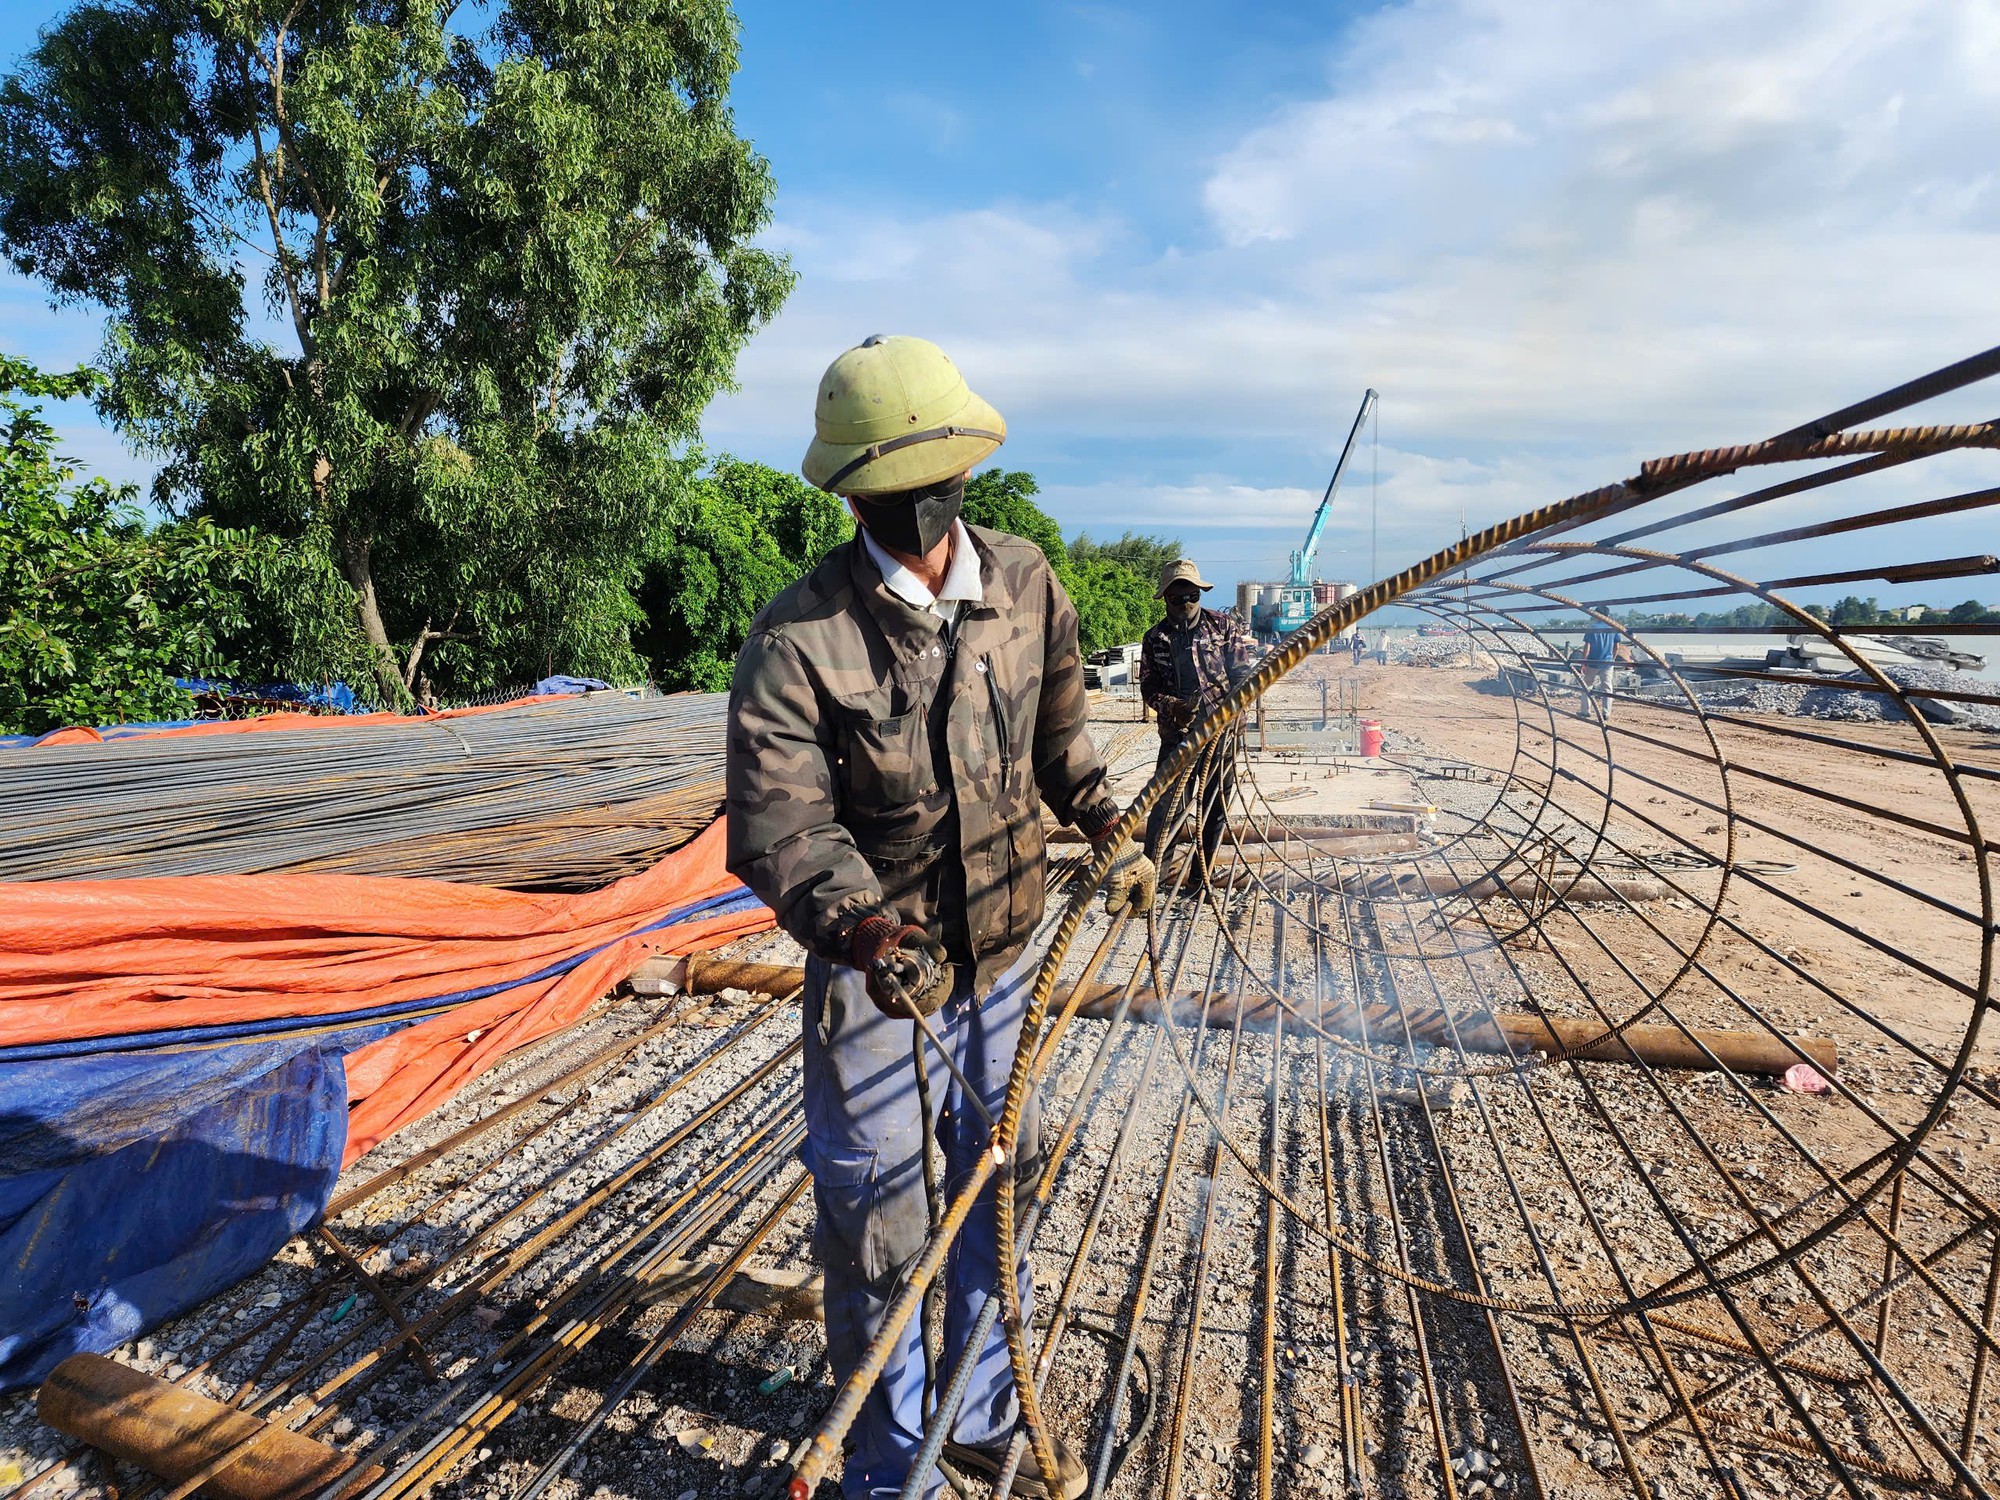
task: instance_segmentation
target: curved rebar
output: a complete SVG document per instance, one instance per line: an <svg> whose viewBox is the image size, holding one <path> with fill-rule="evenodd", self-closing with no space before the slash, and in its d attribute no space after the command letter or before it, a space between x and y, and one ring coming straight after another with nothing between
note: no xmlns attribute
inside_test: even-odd
<svg viewBox="0 0 2000 1500"><path fill-rule="evenodd" d="M1567 1330L1616 1473L1646 1494L1652 1442L1686 1431L1720 1489L1742 1487L1740 1450L1761 1428L1724 1408L1747 1380L1771 1390L1790 1427L1761 1424L1767 1454L1814 1457L1836 1488L1859 1496L1880 1482L1985 1496L1995 1488L1980 1442L2000 1294L2000 1223L1988 1190L1940 1135L1965 1100L2000 1114L2000 1089L1974 1074L1995 975L1994 823L2000 767L1925 718L2000 711L2000 693L1899 678L1800 591L1874 579L1903 584L2000 569L1984 556L1830 569L1809 554L1825 538L1903 536L2000 503L2000 487L1833 514L1717 540L1721 519L1961 450L2000 448L2000 422L1840 430L2000 373L1996 350L1767 440L1650 460L1632 478L1495 525L1324 609L1276 648L1164 758L1079 875L1051 927L985 1172L964 1186L954 1221L994 1175L1001 1266L1022 1252L1010 1180L1020 1116L1089 1001L1090 980L1064 976L1114 852L1164 798L1192 798L1197 829L1217 746L1238 757L1234 801L1255 826L1228 825L1231 879L1119 950L1128 966L1113 1030L1142 1008L1164 1033L1171 1091L1211 1134L1210 1193L1232 1173L1267 1216L1256 1485L1266 1495L1282 1434L1272 1388L1275 1257L1297 1237L1324 1248L1340 1328L1348 1275L1407 1297L1441 1488L1456 1493L1444 1383L1424 1324L1458 1307L1477 1317L1518 1464L1540 1490L1535 1418L1514 1374L1516 1330L1544 1323ZM1497 763L1404 745L1394 762L1428 787L1470 763L1493 790L1482 809L1459 797L1413 851L1349 854L1290 819L1262 784L1245 717L1328 642L1392 603L1428 613L1515 709ZM1618 613L1652 602L1700 598L1750 606L1762 629L1843 663L1843 677L1678 660L1671 625L1628 624ZM1272 1023L1262 1115L1234 1126L1228 1078L1184 1043L1184 1002L1198 998L1197 1036L1232 1008L1174 990L1195 931L1209 932L1238 989L1231 1036ZM1060 1329L1037 1347L1010 1276L998 1287L1025 1442L1046 1473L1056 1459L1043 1395ZM1890 1303L1907 1288L1948 1321L1963 1380L1941 1392L1889 1357ZM1878 704L1883 731L1815 731L1727 698L1742 683L1853 693ZM1853 856L1810 834L1811 809L1959 851L1940 881ZM1922 1071L1922 1108L1909 1120L1843 1067L1817 1073L1834 1042L1800 1035L1805 1021ZM1807 930L1952 1006L1948 1023L1920 1027L1801 948ZM1849 1141L1777 1107L1742 1058L1757 1046L1853 1113ZM795 1463L792 1494L804 1497L827 1470L875 1372L865 1359ZM1338 1210L1333 1156L1347 1132L1372 1120L1372 1176L1384 1227ZM1646 1228L1679 1257L1661 1266L1630 1258L1631 1226L1593 1205L1592 1175L1616 1165L1646 1206ZM1668 513L1672 495L1747 467L1841 461L1753 492ZM1296 1140L1280 1121L1300 1066L1324 1096L1330 1072L1356 1079L1359 1093ZM1569 1196L1614 1284L1595 1291L1564 1269L1550 1193ZM1778 1338L1746 1314L1742 1292L1753 1285L1803 1297L1816 1322ZM1575 662L1563 640L1587 622L1617 630L1634 652L1606 674ZM1932 926L1837 912L1806 881L1841 879ZM1497 1162L1501 1197L1462 1202L1454 1160ZM1468 1089L1478 1115L1468 1138L1438 1116L1431 1088ZM1911 1193L1963 1226L1940 1244L1911 1236ZM1342 1395L1343 1471L1361 1480L1363 1407ZM1691 1065L1719 1081L1717 1103L1694 1108L1668 1076ZM1879 762L1936 784L1873 794L1864 768ZM1809 1387L1837 1377L1866 1400L1833 1416ZM1425 1207L1395 1185L1415 1159L1443 1200ZM1419 1134L1384 1130L1389 1094L1411 1096ZM1413 1212L1437 1215L1436 1247L1419 1256L1403 1225ZM1475 1242L1504 1232L1523 1239L1524 1258L1505 1266ZM1613 1381L1639 1380L1648 1421L1631 1428ZM1161 1439L1170 1494L1182 1475L1180 1421ZM1829 759L1831 786L1782 754L1788 743ZM1503 1033L1486 992L1518 995L1517 1031ZM1773 558L1758 579L1714 564L1730 552ZM1883 1258L1859 1291L1846 1271L1869 1245ZM1811 1342L1829 1341L1851 1365L1801 1364ZM1740 1359L1729 1382L1691 1380L1713 1357ZM918 1264L904 1301L943 1263L940 1243ZM1611 1155L1577 1135L1576 1110L1596 1121ZM1652 538L1700 524L1695 544L1673 551ZM1775 1156L1750 1177L1734 1166L1752 1148ZM1785 1001L1745 987L1749 972L1770 975ZM1547 1156L1545 1181L1514 1159L1531 1148ZM1990 1252L1990 1268L1968 1282L1966 1252Z"/></svg>

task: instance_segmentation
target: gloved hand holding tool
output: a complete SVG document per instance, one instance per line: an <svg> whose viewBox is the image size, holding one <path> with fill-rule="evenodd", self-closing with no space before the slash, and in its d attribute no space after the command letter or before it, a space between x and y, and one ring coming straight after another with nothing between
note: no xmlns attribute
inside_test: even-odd
<svg viewBox="0 0 2000 1500"><path fill-rule="evenodd" d="M947 949L918 926L898 924L892 916L874 915L857 924L848 946L854 966L866 976L867 994L880 1011L893 1019L911 1018L959 1084L963 1096L991 1128L996 1122L980 1095L929 1021L950 998L956 981L955 968L946 957Z"/></svg>
<svg viewBox="0 0 2000 1500"><path fill-rule="evenodd" d="M1136 842L1127 837L1122 841L1107 873L1104 886L1104 903L1107 914L1116 916L1129 908L1135 914L1144 914L1152 909L1157 894L1158 872L1155 863Z"/></svg>
<svg viewBox="0 0 2000 1500"><path fill-rule="evenodd" d="M1198 715L1200 704L1192 699L1162 698L1156 705L1157 718L1163 730L1176 735L1182 734Z"/></svg>
<svg viewBox="0 0 2000 1500"><path fill-rule="evenodd" d="M874 915L857 924L849 946L853 965L866 976L868 996L883 1014L899 1020L909 1015L912 1007L922 1018L934 1015L950 998L955 981L955 967L948 961L946 948L918 926L899 924L892 915Z"/></svg>

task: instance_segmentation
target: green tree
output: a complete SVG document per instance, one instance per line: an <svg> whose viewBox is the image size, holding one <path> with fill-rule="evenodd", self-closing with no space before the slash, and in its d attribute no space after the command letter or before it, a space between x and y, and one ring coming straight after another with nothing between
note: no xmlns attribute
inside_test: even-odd
<svg viewBox="0 0 2000 1500"><path fill-rule="evenodd" d="M638 603L646 621L633 638L657 682L666 687L719 691L728 688L735 658L759 609L852 532L852 522L843 502L786 473L755 463L725 457L688 486L673 525L661 530L639 586Z"/></svg>
<svg viewBox="0 0 2000 1500"><path fill-rule="evenodd" d="M1953 607L1947 612L1946 619L1954 623L1978 623L1987 618L1989 611L1978 601L1969 599Z"/></svg>
<svg viewBox="0 0 2000 1500"><path fill-rule="evenodd" d="M472 10L434 0L87 0L46 32L21 72L0 85L0 236L15 267L46 282L58 301L107 307L105 410L137 445L163 460L154 496L168 511L276 533L300 562L301 592L280 610L275 656L296 662L359 641L383 699L404 700L422 672L462 694L556 668L616 677L633 671L631 584L676 498L671 447L688 441L750 332L775 312L792 281L784 261L750 243L770 215L768 167L735 132L726 94L737 62L736 22L724 0L511 0Z"/></svg>
<svg viewBox="0 0 2000 1500"><path fill-rule="evenodd" d="M1034 503L1033 497L1039 493L1039 485L1031 474L1021 471L992 470L973 476L966 487L962 517L966 522L1017 535L1035 543L1047 556L1060 582L1073 594L1074 577L1067 548L1058 524Z"/></svg>
<svg viewBox="0 0 2000 1500"><path fill-rule="evenodd" d="M1080 645L1086 653L1139 641L1149 627L1164 617L1164 604L1154 598L1157 580L1111 558L1101 555L1084 557L1073 564L1074 581L1071 590L1078 612Z"/></svg>
<svg viewBox="0 0 2000 1500"><path fill-rule="evenodd" d="M193 697L173 681L177 675L224 675L234 669L220 642L224 633L245 623L247 602L255 586L275 575L278 560L269 546L201 518L151 527L133 502L135 490L94 479L80 483L54 454L55 437L32 398L62 399L87 393L96 381L90 371L45 376L23 361L0 354L0 731L38 733L69 724L91 725L179 717L193 708Z"/></svg>
<svg viewBox="0 0 2000 1500"><path fill-rule="evenodd" d="M1881 622L1881 612L1874 598L1862 599L1855 596L1845 596L1837 601L1831 610L1830 621L1837 625L1865 625Z"/></svg>
<svg viewBox="0 0 2000 1500"><path fill-rule="evenodd" d="M1631 609L1611 614L1629 627L1673 627L1703 629L1744 627L1771 628L1788 632L1796 627L1796 620L1774 606L1759 603L1740 606L1728 611L1689 614L1685 612L1655 612ZM1819 618L1827 618L1826 606L1815 605L1808 608ZM1587 621L1567 622L1562 628L1578 630L1586 628ZM1841 602L1843 606L1852 607L1861 603L1850 598ZM1873 608L1872 599L1866 607Z"/></svg>
<svg viewBox="0 0 2000 1500"><path fill-rule="evenodd" d="M1116 542L1100 543L1083 533L1070 543L1069 550L1072 560L1079 564L1089 559L1098 558L1117 564L1144 579L1153 580L1154 586L1165 568L1184 554L1179 540L1138 534L1127 530Z"/></svg>

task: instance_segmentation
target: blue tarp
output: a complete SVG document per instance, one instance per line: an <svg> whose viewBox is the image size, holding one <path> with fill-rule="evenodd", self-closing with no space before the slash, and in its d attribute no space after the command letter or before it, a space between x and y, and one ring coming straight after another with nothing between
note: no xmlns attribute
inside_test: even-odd
<svg viewBox="0 0 2000 1500"><path fill-rule="evenodd" d="M0 1157L10 1166L0 1191L0 1391L37 1382L73 1352L107 1352L259 1268L292 1236L316 1221L340 1172L347 1105L343 1053L392 1029L374 1025L343 1036L0 1067Z"/></svg>
<svg viewBox="0 0 2000 1500"><path fill-rule="evenodd" d="M330 708L341 715L364 712L352 688L343 683L309 687L297 685L274 684L248 688L206 679L176 678L175 684L194 694L207 693L297 704L303 707ZM217 722L213 719L187 719L168 721L147 721L95 727L100 737L108 741L163 730ZM36 745L46 734L0 734L0 748L22 748Z"/></svg>
<svg viewBox="0 0 2000 1500"><path fill-rule="evenodd" d="M351 714L362 710L354 690L345 683L311 685L287 684L266 684L251 686L209 679L176 678L177 685L195 694L213 694L224 698L239 697L254 700L290 703L308 707L329 708L340 714Z"/></svg>
<svg viewBox="0 0 2000 1500"><path fill-rule="evenodd" d="M560 675L543 678L529 690L528 696L541 696L557 694L578 694L587 692L612 690L612 684L601 680Z"/></svg>
<svg viewBox="0 0 2000 1500"><path fill-rule="evenodd" d="M597 948L515 980L362 1011L0 1048L0 1392L37 1382L70 1353L107 1351L199 1303L265 1264L290 1237L317 1222L338 1176L346 1139L345 1055L436 1012L575 968ZM739 888L678 907L637 930L647 932L755 906L754 898Z"/></svg>
<svg viewBox="0 0 2000 1500"><path fill-rule="evenodd" d="M98 726L95 731L102 739L112 740L165 729L183 728L213 720L177 720L173 721L147 721L111 726ZM50 735L65 732L60 729L36 734L12 734L0 735L0 748L20 748L31 747Z"/></svg>

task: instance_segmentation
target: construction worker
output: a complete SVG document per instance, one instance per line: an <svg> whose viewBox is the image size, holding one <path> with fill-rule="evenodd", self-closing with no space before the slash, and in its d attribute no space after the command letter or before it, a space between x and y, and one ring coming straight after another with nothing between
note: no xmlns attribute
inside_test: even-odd
<svg viewBox="0 0 2000 1500"><path fill-rule="evenodd" d="M1251 670L1259 654L1253 638L1234 614L1203 608L1199 596L1211 588L1193 561L1182 557L1164 567L1155 596L1165 601L1166 617L1147 632L1141 645L1141 692L1143 701L1158 717L1160 740L1158 765L1163 765L1181 742L1189 726ZM1201 797L1200 861L1191 878L1191 886L1203 884L1212 872L1235 780L1234 737L1218 738L1187 787L1164 794L1149 816L1147 851L1161 858L1195 787Z"/></svg>
<svg viewBox="0 0 2000 1500"><path fill-rule="evenodd" d="M932 342L879 335L840 355L821 379L804 476L847 500L860 528L760 613L736 662L727 745L728 863L809 953L803 998L805 1159L814 1179L829 1361L837 1382L853 1372L928 1238L926 1132L941 1138L947 1202L991 1141L982 1112L1000 1114L1036 963L1026 946L1045 910L1041 805L1101 843L1119 815L1088 733L1075 609L1035 544L958 519L968 471L1004 441L1004 422ZM977 1362L944 1457L961 1471L996 1476L1016 1427L1017 1403L1000 1323L977 1351L963 1346L998 1278L996 1215L990 1186L955 1241L947 1276L941 1392L961 1357ZM851 1431L842 1487L849 1500L898 1494L922 1442L926 1360L921 1319L911 1319ZM1151 907L1153 864L1128 839L1114 856L1106 908ZM1012 1492L1073 1497L1083 1490L1083 1469L1060 1443L1060 1474L1040 1475L1031 1448ZM1033 1093L1021 1117L1015 1164L1016 1201L1025 1207L1044 1165ZM958 1066L953 1074L909 1015L914 1006ZM1026 1261L1015 1268L1025 1308L1032 1290Z"/></svg>
<svg viewBox="0 0 2000 1500"><path fill-rule="evenodd" d="M1616 625L1605 619L1593 619L1584 633L1582 677L1586 708L1603 720L1609 720L1621 634Z"/></svg>

